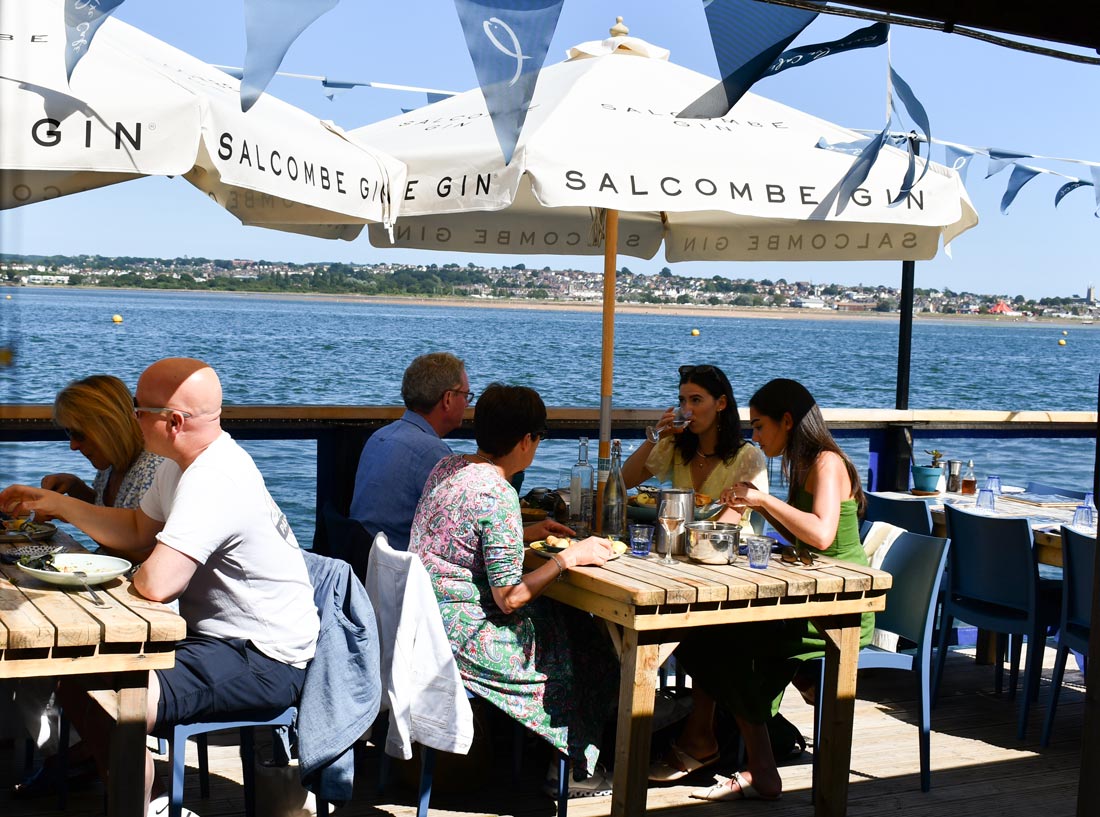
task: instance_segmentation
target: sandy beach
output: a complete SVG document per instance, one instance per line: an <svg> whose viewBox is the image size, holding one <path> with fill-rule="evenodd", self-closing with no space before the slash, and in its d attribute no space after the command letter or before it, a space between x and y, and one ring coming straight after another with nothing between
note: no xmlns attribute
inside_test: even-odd
<svg viewBox="0 0 1100 817"><path fill-rule="evenodd" d="M435 298L412 296L266 292L184 289L158 289L158 292L218 296L300 301L328 301L369 304L394 304L456 308L509 309L514 310L600 313L602 309L602 302L569 302L531 299ZM848 312L829 309L800 309L780 307L743 307L665 304L616 303L616 314L647 315L667 315L738 319L899 321L899 312ZM1075 319L1038 317L1031 321L1021 317L932 313L914 313L914 320L960 324L1035 327L1071 327L1083 329L1100 328ZM125 287L102 287L72 287L100 291L148 291Z"/></svg>

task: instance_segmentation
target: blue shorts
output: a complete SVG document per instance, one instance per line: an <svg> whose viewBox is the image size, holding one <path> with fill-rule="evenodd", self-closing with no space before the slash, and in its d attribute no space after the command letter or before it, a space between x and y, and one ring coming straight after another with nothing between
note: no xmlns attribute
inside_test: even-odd
<svg viewBox="0 0 1100 817"><path fill-rule="evenodd" d="M266 656L245 639L220 639L199 635L189 635L177 645L174 668L156 671L160 685L155 731L180 723L225 719L232 715L236 719L274 715L298 702L305 677L305 671Z"/></svg>

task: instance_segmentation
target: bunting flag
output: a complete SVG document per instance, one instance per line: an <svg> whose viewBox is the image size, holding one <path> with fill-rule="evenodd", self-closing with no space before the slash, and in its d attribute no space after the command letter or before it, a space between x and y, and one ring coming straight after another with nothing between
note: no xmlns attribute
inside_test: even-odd
<svg viewBox="0 0 1100 817"><path fill-rule="evenodd" d="M564 0L455 0L456 8L479 83L506 163L510 163L523 126L536 83L557 24Z"/></svg>
<svg viewBox="0 0 1100 817"><path fill-rule="evenodd" d="M747 0L704 0L706 17L723 81L679 112L678 117L704 119L724 117L750 87L770 69L784 50L816 17L819 12Z"/></svg>
<svg viewBox="0 0 1100 817"><path fill-rule="evenodd" d="M1007 214L1008 208L1012 204L1021 188L1037 175L1045 171L1041 169L1017 163L1013 165L1013 169L1008 183L1000 204L1000 210L1002 214Z"/></svg>
<svg viewBox="0 0 1100 817"><path fill-rule="evenodd" d="M71 81L73 72L80 59L85 55L96 32L105 19L117 9L124 0L65 0L64 14L67 43L65 54L67 79Z"/></svg>
<svg viewBox="0 0 1100 817"><path fill-rule="evenodd" d="M965 186L967 173L976 151L972 150L960 145L955 145L945 144L945 165L950 168L956 170Z"/></svg>
<svg viewBox="0 0 1100 817"><path fill-rule="evenodd" d="M278 69L286 53L297 37L318 18L336 6L339 0L244 0L245 21L247 46L241 85L241 108L246 112L255 104Z"/></svg>
<svg viewBox="0 0 1100 817"><path fill-rule="evenodd" d="M888 96L887 125L883 130L869 140L829 146L825 149L841 150L858 156L835 190L821 202L814 214L823 217L837 200L837 213L842 213L854 194L866 179L884 144L897 136L889 131L896 114L895 97L900 101L909 118L921 133L913 133L913 138L904 137L900 142L909 155L908 165L898 191L891 204L896 205L905 201L927 171L929 163L925 162L920 176L916 177L916 143L920 141L931 143L930 123L926 111L910 87L894 69L888 60L889 85ZM827 147L820 140L817 147Z"/></svg>
<svg viewBox="0 0 1100 817"><path fill-rule="evenodd" d="M989 148L984 151L990 158L986 175L987 179L1000 172L1006 168L1015 164L1015 160L1025 158L1034 158L1028 154L994 148Z"/></svg>
<svg viewBox="0 0 1100 817"><path fill-rule="evenodd" d="M802 67L825 57L854 50L881 46L887 42L889 33L889 24L879 22L857 30L840 39L787 50L780 54L769 68L761 75L761 79L772 76L790 68Z"/></svg>

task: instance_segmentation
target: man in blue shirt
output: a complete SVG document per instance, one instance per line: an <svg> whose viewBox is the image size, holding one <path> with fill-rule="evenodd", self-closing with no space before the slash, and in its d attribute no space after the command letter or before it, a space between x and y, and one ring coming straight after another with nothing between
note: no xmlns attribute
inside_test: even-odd
<svg viewBox="0 0 1100 817"><path fill-rule="evenodd" d="M372 434L365 444L358 467L349 515L360 522L372 538L383 531L394 549L407 550L413 516L427 478L438 461L453 452L441 438L461 425L465 409L474 402L463 361L450 353L436 352L417 357L404 372L401 391L406 410L401 418Z"/></svg>

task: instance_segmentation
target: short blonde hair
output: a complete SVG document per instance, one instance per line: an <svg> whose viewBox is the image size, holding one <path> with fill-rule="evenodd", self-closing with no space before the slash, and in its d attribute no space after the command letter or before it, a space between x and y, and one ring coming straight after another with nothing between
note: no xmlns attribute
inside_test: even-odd
<svg viewBox="0 0 1100 817"><path fill-rule="evenodd" d="M82 434L93 443L116 470L128 470L144 449L143 435L134 413L133 395L123 381L111 375L94 375L70 383L58 393L54 401L53 418L58 425L68 430Z"/></svg>

